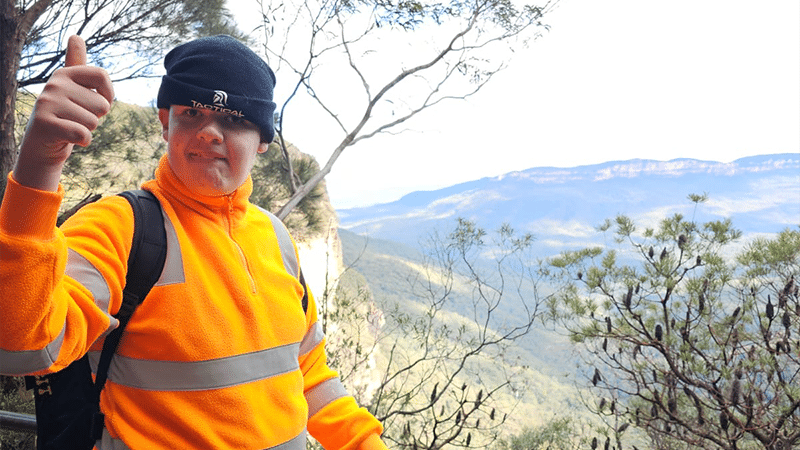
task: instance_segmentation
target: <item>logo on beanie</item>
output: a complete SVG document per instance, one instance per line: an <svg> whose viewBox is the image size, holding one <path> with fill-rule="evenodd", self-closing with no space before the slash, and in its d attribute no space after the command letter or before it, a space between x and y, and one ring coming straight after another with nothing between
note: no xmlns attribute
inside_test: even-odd
<svg viewBox="0 0 800 450"><path fill-rule="evenodd" d="M212 110L233 115L244 118L245 116L242 110L236 110L227 108L228 98L227 92L220 90L214 90L214 96L213 94L212 104L206 104L194 100L190 100L193 108L199 108Z"/></svg>
<svg viewBox="0 0 800 450"><path fill-rule="evenodd" d="M225 91L219 90L215 90L214 93L213 101L214 105L221 107L223 107L227 106L228 96L228 95Z"/></svg>

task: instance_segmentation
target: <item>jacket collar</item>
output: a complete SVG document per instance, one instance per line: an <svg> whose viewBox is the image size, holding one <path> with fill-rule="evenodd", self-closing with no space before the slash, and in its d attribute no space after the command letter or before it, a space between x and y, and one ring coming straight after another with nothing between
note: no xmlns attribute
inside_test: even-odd
<svg viewBox="0 0 800 450"><path fill-rule="evenodd" d="M155 173L155 180L144 184L146 188L153 183L168 197L183 204L196 212L213 220L218 220L223 217L229 218L234 223L243 218L246 213L253 187L251 176L234 192L226 196L212 197L200 195L188 189L178 178L170 166L165 154L160 160Z"/></svg>

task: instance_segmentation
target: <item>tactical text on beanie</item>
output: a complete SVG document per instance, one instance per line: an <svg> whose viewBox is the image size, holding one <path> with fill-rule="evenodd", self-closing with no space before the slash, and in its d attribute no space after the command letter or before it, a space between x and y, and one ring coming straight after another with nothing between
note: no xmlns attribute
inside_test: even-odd
<svg viewBox="0 0 800 450"><path fill-rule="evenodd" d="M273 72L267 64L249 48L230 36L220 35L201 38L181 45L170 51L165 57L164 64L168 74L163 76L157 99L157 108L169 108L172 104L208 109L239 116L257 125L262 133L262 139L270 143L274 137L273 116L276 106L273 100L273 92L276 80Z"/></svg>

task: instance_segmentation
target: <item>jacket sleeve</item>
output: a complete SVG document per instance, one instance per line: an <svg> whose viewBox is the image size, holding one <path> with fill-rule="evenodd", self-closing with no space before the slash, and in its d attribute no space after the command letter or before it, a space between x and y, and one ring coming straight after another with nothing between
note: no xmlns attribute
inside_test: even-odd
<svg viewBox="0 0 800 450"><path fill-rule="evenodd" d="M40 191L18 185L10 175L0 214L0 373L11 375L42 374L60 370L85 354L93 343L118 324L109 312L119 309L122 288L132 234L132 212L125 199L105 201L100 205L84 208L60 229L55 226L59 208L64 195L61 187L57 193ZM115 226L126 214L130 217L131 226Z"/></svg>
<svg viewBox="0 0 800 450"><path fill-rule="evenodd" d="M309 408L308 431L327 450L342 449L361 449L378 450L387 448L379 437L383 430L381 424L364 408L358 406L355 400L346 390L335 371L329 368L326 361L325 340L321 324L317 320L316 304L309 290L309 299L307 321L310 325L306 336L301 345L300 366L303 373L305 386L304 391Z"/></svg>

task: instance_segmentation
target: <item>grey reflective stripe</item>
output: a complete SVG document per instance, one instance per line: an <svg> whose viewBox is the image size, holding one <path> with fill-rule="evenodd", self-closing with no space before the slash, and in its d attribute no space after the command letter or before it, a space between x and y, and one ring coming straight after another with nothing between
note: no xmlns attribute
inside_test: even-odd
<svg viewBox="0 0 800 450"><path fill-rule="evenodd" d="M261 211L271 220L280 249L285 269L290 274L298 279L300 273L299 264L292 239L283 222L276 216L263 208L257 207Z"/></svg>
<svg viewBox="0 0 800 450"><path fill-rule="evenodd" d="M112 438L106 429L104 428L102 436L100 440L96 441L95 446L96 450L132 450L121 440Z"/></svg>
<svg viewBox="0 0 800 450"><path fill-rule="evenodd" d="M105 279L96 267L83 256L72 249L68 249L68 256L65 271L65 275L73 279L90 291L93 297L93 301L98 308L105 312L106 316L109 320L109 325L105 332L98 339L104 337L118 326L119 321L109 313L110 303L110 291L107 283Z"/></svg>
<svg viewBox="0 0 800 450"><path fill-rule="evenodd" d="M167 214L163 214L166 234L167 252L163 270L161 276L154 286L161 286L184 283L185 279L184 266L182 258L182 254L176 231Z"/></svg>
<svg viewBox="0 0 800 450"><path fill-rule="evenodd" d="M98 351L88 351L87 354L90 366L91 372L96 375L100 357L102 352ZM117 357L116 353L114 357Z"/></svg>
<svg viewBox="0 0 800 450"><path fill-rule="evenodd" d="M194 391L224 388L248 383L299 370L298 353L300 344L296 343L250 353L203 361L180 362L136 359L116 354L112 360L108 377L111 382L133 388L158 391Z"/></svg>
<svg viewBox="0 0 800 450"><path fill-rule="evenodd" d="M97 268L91 263L84 256L72 249L67 249L67 266L64 270L64 274L76 281L91 292L94 304L104 312L108 318L108 328L98 339L103 338L119 325L119 321L112 316L109 312L109 305L111 302L111 293L108 287L106 280Z"/></svg>
<svg viewBox="0 0 800 450"><path fill-rule="evenodd" d="M319 322L315 322L307 332L300 344L299 354L303 356L310 352L320 344L324 338L324 333L321 325Z"/></svg>
<svg viewBox="0 0 800 450"><path fill-rule="evenodd" d="M132 450L122 441L111 437L107 430L103 430L102 438L96 442L95 447L98 450ZM299 435L284 443L269 448L264 450L306 450L307 434L307 430L304 429Z"/></svg>
<svg viewBox="0 0 800 450"><path fill-rule="evenodd" d="M110 291L107 282L100 272L83 256L72 249L68 249L68 256L65 270L65 274L79 283L91 292L94 302L97 306L108 314L110 299Z"/></svg>
<svg viewBox="0 0 800 450"><path fill-rule="evenodd" d="M66 328L66 324L62 329L58 336L43 348L38 350L11 351L0 349L0 373L12 376L19 376L46 369L52 366L57 358L63 344Z"/></svg>
<svg viewBox="0 0 800 450"><path fill-rule="evenodd" d="M326 406L335 400L349 395L339 378L332 378L321 383L308 391L305 395L309 410L308 414L309 418L315 415Z"/></svg>

